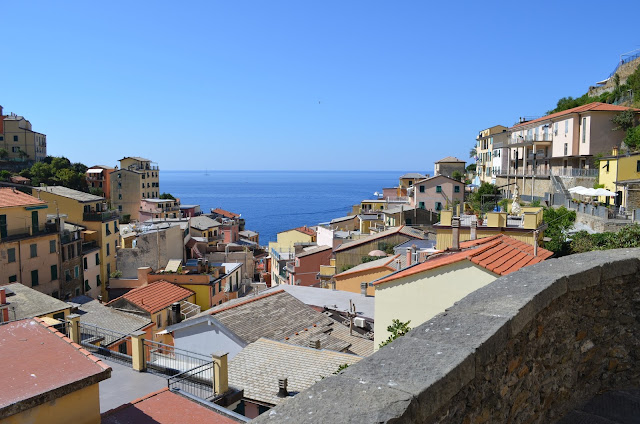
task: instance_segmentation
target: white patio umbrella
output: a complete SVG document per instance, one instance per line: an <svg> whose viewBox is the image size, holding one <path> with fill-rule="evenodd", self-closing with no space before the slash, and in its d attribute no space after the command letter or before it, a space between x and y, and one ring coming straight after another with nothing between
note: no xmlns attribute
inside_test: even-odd
<svg viewBox="0 0 640 424"><path fill-rule="evenodd" d="M617 193L611 191L603 188L599 188L595 190L595 194L596 196L615 197L617 196Z"/></svg>
<svg viewBox="0 0 640 424"><path fill-rule="evenodd" d="M581 186L577 186L567 190L571 193L575 193L581 190L587 189L585 187Z"/></svg>
<svg viewBox="0 0 640 424"><path fill-rule="evenodd" d="M596 196L596 189L591 188L587 188L579 192L577 193L579 194L589 196Z"/></svg>

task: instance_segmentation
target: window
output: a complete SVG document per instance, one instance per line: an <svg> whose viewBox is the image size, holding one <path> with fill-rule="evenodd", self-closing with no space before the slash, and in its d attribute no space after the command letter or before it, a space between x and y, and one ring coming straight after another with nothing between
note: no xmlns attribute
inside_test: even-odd
<svg viewBox="0 0 640 424"><path fill-rule="evenodd" d="M454 191L455 193L459 193L460 191L460 186L456 186L458 185L454 186Z"/></svg>
<svg viewBox="0 0 640 424"><path fill-rule="evenodd" d="M56 241L54 240L50 240L50 253L56 253Z"/></svg>
<svg viewBox="0 0 640 424"><path fill-rule="evenodd" d="M65 270L65 281L70 281L71 279L71 275L69 270Z"/></svg>
<svg viewBox="0 0 640 424"><path fill-rule="evenodd" d="M218 283L218 292L221 292L222 290L222 283L221 279Z"/></svg>
<svg viewBox="0 0 640 424"><path fill-rule="evenodd" d="M423 202L419 202L419 208L421 209L425 209L425 203Z"/></svg>
<svg viewBox="0 0 640 424"><path fill-rule="evenodd" d="M99 253L96 253L95 256L95 264L98 265L100 264Z"/></svg>
<svg viewBox="0 0 640 424"><path fill-rule="evenodd" d="M565 120L565 134L569 133L568 132L569 126L569 120L567 120L569 119Z"/></svg>
<svg viewBox="0 0 640 424"><path fill-rule="evenodd" d="M80 275L79 270L79 266L75 266L74 269L74 276L75 278L79 278Z"/></svg>
<svg viewBox="0 0 640 424"><path fill-rule="evenodd" d="M30 247L30 258L37 257L37 244L31 244Z"/></svg>
<svg viewBox="0 0 640 424"><path fill-rule="evenodd" d="M107 282L109 280L111 272L111 265L109 262L106 267L107 274L106 279L107 277Z"/></svg>
<svg viewBox="0 0 640 424"><path fill-rule="evenodd" d="M640 160L638 160L637 163L636 168L636 172L640 172Z"/></svg>
<svg viewBox="0 0 640 424"><path fill-rule="evenodd" d="M87 257L84 257L83 260L83 266L84 270L87 270L88 268L88 261Z"/></svg>
<svg viewBox="0 0 640 424"><path fill-rule="evenodd" d="M4 137L2 136L0 136L0 141L3 141L4 139Z"/></svg>
<svg viewBox="0 0 640 424"><path fill-rule="evenodd" d="M7 237L8 234L7 229L7 220L6 215L0 215L0 238L4 238Z"/></svg>
<svg viewBox="0 0 640 424"><path fill-rule="evenodd" d="M100 275L97 275L96 278L96 286L99 286L97 287L101 286L101 282Z"/></svg>
<svg viewBox="0 0 640 424"><path fill-rule="evenodd" d="M15 262L16 260L16 254L15 256L16 251L15 248L10 248L7 250L8 256L8 262L11 263Z"/></svg>
<svg viewBox="0 0 640 424"><path fill-rule="evenodd" d="M57 280L58 278L58 272L57 265L52 265L51 268L51 280Z"/></svg>
<svg viewBox="0 0 640 424"><path fill-rule="evenodd" d="M118 197L120 201L122 198L122 194L119 194Z"/></svg>
<svg viewBox="0 0 640 424"><path fill-rule="evenodd" d="M442 210L442 206L441 202L436 202L435 205L436 211L438 211Z"/></svg>
<svg viewBox="0 0 640 424"><path fill-rule="evenodd" d="M106 245L106 255L109 256L110 254L110 246L108 242Z"/></svg>
<svg viewBox="0 0 640 424"><path fill-rule="evenodd" d="M123 208L122 205L118 205L118 208L119 212L122 212Z"/></svg>
<svg viewBox="0 0 640 424"><path fill-rule="evenodd" d="M9 276L9 283L12 283L17 282L17 275L13 275Z"/></svg>
<svg viewBox="0 0 640 424"><path fill-rule="evenodd" d="M436 193L441 193L442 191L442 187L440 186L436 186Z"/></svg>
<svg viewBox="0 0 640 424"><path fill-rule="evenodd" d="M424 185L420 185L419 188L420 193L424 193L425 191L425 187Z"/></svg>
<svg viewBox="0 0 640 424"><path fill-rule="evenodd" d="M19 141L18 135L15 135L14 134L13 139L15 142Z"/></svg>
<svg viewBox="0 0 640 424"><path fill-rule="evenodd" d="M586 141L586 118L585 116L582 120L582 143L585 143Z"/></svg>
<svg viewBox="0 0 640 424"><path fill-rule="evenodd" d="M121 177L121 173L118 173L117 177L120 179ZM120 183L118 183L119 185L120 187Z"/></svg>
<svg viewBox="0 0 640 424"><path fill-rule="evenodd" d="M79 296L80 294L80 288L75 288L75 296Z"/></svg>
<svg viewBox="0 0 640 424"><path fill-rule="evenodd" d="M160 328L162 323L162 320L161 313L158 313L156 316L156 324L158 328Z"/></svg>
<svg viewBox="0 0 640 424"><path fill-rule="evenodd" d="M117 221L114 221L113 225L114 231L114 232L118 233L116 232L119 232L119 228L117 226Z"/></svg>
<svg viewBox="0 0 640 424"><path fill-rule="evenodd" d="M128 353L127 348L127 344L128 343L124 342L119 345L118 344L118 349L119 353L120 353L127 355Z"/></svg>
<svg viewBox="0 0 640 424"><path fill-rule="evenodd" d="M90 284L89 286L89 281L87 280L86 279L84 283L85 287L85 292L89 292L91 289Z"/></svg>
<svg viewBox="0 0 640 424"><path fill-rule="evenodd" d="M111 232L109 227L109 223L106 223L105 226L106 231L106 235L111 235Z"/></svg>
<svg viewBox="0 0 640 424"><path fill-rule="evenodd" d="M564 143L564 155L567 156L568 154L568 144L566 143Z"/></svg>
<svg viewBox="0 0 640 424"><path fill-rule="evenodd" d="M554 135L558 135L558 129L559 123L557 122L555 123L554 124Z"/></svg>
<svg viewBox="0 0 640 424"><path fill-rule="evenodd" d="M38 270L32 270L31 273L31 281L32 287L38 286L39 282L38 277Z"/></svg>
<svg viewBox="0 0 640 424"><path fill-rule="evenodd" d="M144 190L145 186L143 182L141 185L141 189L142 187Z"/></svg>

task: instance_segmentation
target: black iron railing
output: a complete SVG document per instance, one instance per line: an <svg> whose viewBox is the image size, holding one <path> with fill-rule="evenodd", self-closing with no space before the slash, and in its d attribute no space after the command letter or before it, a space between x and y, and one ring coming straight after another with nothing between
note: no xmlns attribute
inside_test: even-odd
<svg viewBox="0 0 640 424"><path fill-rule="evenodd" d="M167 379L168 389L173 390L177 389L190 394L204 400L209 400L216 395L213 386L215 371L213 361L175 375Z"/></svg>

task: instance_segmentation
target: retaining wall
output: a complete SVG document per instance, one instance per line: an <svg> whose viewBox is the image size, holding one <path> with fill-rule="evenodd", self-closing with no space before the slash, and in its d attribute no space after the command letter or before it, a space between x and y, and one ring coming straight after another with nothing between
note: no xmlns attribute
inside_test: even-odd
<svg viewBox="0 0 640 424"><path fill-rule="evenodd" d="M640 284L640 249L621 249L586 253L546 261L501 278L469 295L446 311L334 377L325 378L307 390L258 417L254 422L327 423L483 423L487 422L536 423L555 422L567 412L601 391L637 387L640 383Z"/></svg>

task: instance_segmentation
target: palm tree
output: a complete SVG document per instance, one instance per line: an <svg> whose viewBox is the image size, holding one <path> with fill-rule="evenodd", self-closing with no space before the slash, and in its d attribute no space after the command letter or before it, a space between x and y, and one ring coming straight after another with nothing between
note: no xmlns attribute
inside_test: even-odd
<svg viewBox="0 0 640 424"><path fill-rule="evenodd" d="M475 158L477 154L477 150L475 146L471 149L470 148L469 157L471 158Z"/></svg>

